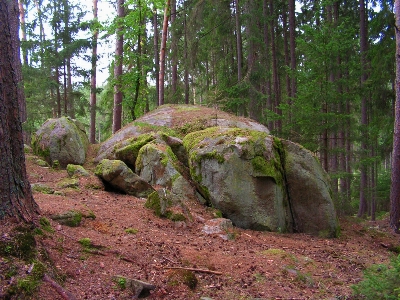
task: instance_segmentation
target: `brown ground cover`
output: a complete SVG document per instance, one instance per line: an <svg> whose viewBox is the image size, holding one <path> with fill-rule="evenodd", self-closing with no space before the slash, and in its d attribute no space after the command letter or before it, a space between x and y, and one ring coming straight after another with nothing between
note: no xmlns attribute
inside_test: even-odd
<svg viewBox="0 0 400 300"><path fill-rule="evenodd" d="M68 177L66 171L40 167L34 163L34 159L27 158L27 167L31 183L44 183L63 193L62 195L35 193L34 197L45 217L73 210L95 218L83 218L79 227L69 227L50 220L53 231L36 237L40 257L54 270L47 273L77 299L132 299L133 293L124 281L114 279L118 275L147 282L156 287L146 299L200 299L204 297L221 299L351 299L351 286L361 280L363 270L372 264L387 263L394 254L387 249L390 245L400 245L399 237L391 234L386 220L376 222L362 221L347 217L340 219L341 233L339 238L329 239L314 237L302 234L288 234L252 231L235 228L228 233L229 239L225 239L217 234L209 235L202 231L206 221L215 217L215 211L191 200L187 205L192 217L184 222L176 222L156 217L151 210L144 207L145 200L126 195L91 188L84 177L80 178L79 189L57 187L57 183ZM7 258L0 258L0 295L17 279L5 275L13 263ZM43 282L32 299L64 299L49 282ZM3 222L1 229L2 238L6 237L13 224ZM18 275L29 269L29 265L15 263ZM93 247L85 249L81 243L82 239L89 239ZM86 168L91 169L93 165L87 164Z"/></svg>

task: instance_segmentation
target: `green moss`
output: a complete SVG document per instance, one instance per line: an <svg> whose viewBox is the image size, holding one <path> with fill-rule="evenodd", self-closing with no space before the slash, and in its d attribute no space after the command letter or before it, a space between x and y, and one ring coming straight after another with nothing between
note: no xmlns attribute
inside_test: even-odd
<svg viewBox="0 0 400 300"><path fill-rule="evenodd" d="M30 262L36 255L36 241L34 235L34 230L31 228L23 226L17 226L13 231L10 239L4 240L0 240L0 255L5 257L10 256L16 257L28 262Z"/></svg>
<svg viewBox="0 0 400 300"><path fill-rule="evenodd" d="M47 218L43 217L41 217L39 221L40 227L45 231L50 232L54 232L54 230L51 226L50 222Z"/></svg>
<svg viewBox="0 0 400 300"><path fill-rule="evenodd" d="M41 283L46 270L45 266L39 261L33 261L33 269L29 275L21 278L18 278L15 284L13 284L8 288L7 293L10 296L18 296L17 299L29 299L29 297L33 295Z"/></svg>
<svg viewBox="0 0 400 300"><path fill-rule="evenodd" d="M168 277L168 284L171 286L175 286L179 284L183 284L187 286L192 290L196 288L198 281L195 275L192 271L183 269L176 269L178 270L173 270L169 272Z"/></svg>
<svg viewBox="0 0 400 300"><path fill-rule="evenodd" d="M49 167L49 164L44 160L40 159L36 159L35 163L39 166L42 167Z"/></svg>
<svg viewBox="0 0 400 300"><path fill-rule="evenodd" d="M129 161L130 164L134 165L135 161L138 156L139 152L142 147L155 139L155 135L152 133L147 133L131 139L129 139L129 145L123 147L116 150L116 157L121 160L125 161L125 160Z"/></svg>
<svg viewBox="0 0 400 300"><path fill-rule="evenodd" d="M174 222L176 222L185 221L186 219L186 218L183 214L179 213L173 213L168 211L166 217L170 220Z"/></svg>
<svg viewBox="0 0 400 300"><path fill-rule="evenodd" d="M65 225L71 227L77 227L80 225L82 218L82 213L78 211L71 210L63 214L50 216L52 217L50 218L52 219L63 225Z"/></svg>
<svg viewBox="0 0 400 300"><path fill-rule="evenodd" d="M145 203L145 207L153 210L156 216L160 217L162 214L161 208L160 197L157 191L153 191L148 197L146 202Z"/></svg>
<svg viewBox="0 0 400 300"><path fill-rule="evenodd" d="M80 245L81 244L84 248L90 248L92 245L91 239L89 238L83 238L78 241Z"/></svg>
<svg viewBox="0 0 400 300"><path fill-rule="evenodd" d="M125 233L130 234L137 234L139 230L134 228L127 228L126 230L125 228Z"/></svg>
<svg viewBox="0 0 400 300"><path fill-rule="evenodd" d="M57 183L57 187L60 188L70 188L77 189L79 186L79 180L75 178L66 178Z"/></svg>
<svg viewBox="0 0 400 300"><path fill-rule="evenodd" d="M37 192L45 194L52 194L54 193L54 189L44 184L38 183L34 183L36 184L32 184L31 187L33 192Z"/></svg>
<svg viewBox="0 0 400 300"><path fill-rule="evenodd" d="M80 165L68 164L66 168L67 172L70 177L75 176L89 176L89 173Z"/></svg>
<svg viewBox="0 0 400 300"><path fill-rule="evenodd" d="M174 130L168 127L164 126L159 126L146 123L142 122L135 121L134 123L133 121L133 125L141 128L141 131L144 133L149 133L151 132L156 133L161 132L159 133L164 133L170 136L175 136L175 137L179 136Z"/></svg>

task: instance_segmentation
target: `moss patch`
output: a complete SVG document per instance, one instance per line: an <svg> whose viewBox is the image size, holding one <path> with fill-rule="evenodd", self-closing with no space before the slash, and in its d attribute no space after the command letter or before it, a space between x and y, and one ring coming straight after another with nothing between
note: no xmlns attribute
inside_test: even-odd
<svg viewBox="0 0 400 300"><path fill-rule="evenodd" d="M34 183L36 184L32 184L31 187L33 192L37 192L45 194L54 194L54 189L44 184L38 183Z"/></svg>
<svg viewBox="0 0 400 300"><path fill-rule="evenodd" d="M64 225L71 227L77 227L80 225L82 218L82 212L72 210L62 214L56 215L51 216L51 219L56 221L61 224Z"/></svg>

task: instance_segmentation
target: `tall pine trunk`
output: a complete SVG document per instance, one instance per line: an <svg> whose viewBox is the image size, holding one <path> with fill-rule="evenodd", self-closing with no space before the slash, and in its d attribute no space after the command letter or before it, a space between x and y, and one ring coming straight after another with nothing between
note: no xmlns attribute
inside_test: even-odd
<svg viewBox="0 0 400 300"><path fill-rule="evenodd" d="M115 82L114 89L114 100L113 117L113 121L112 132L114 133L120 129L122 124L122 105L123 95L121 89L121 85L120 81L123 73L123 41L122 26L120 23L116 31L116 44L115 55L114 78ZM123 18L125 14L124 5L124 0L118 0L117 5L117 14L118 18Z"/></svg>
<svg viewBox="0 0 400 300"><path fill-rule="evenodd" d="M367 213L367 196L368 182L367 169L364 159L368 157L368 135L366 131L368 125L367 104L367 97L365 92L363 92L361 103L361 124L363 131L363 136L361 142L361 155L360 190L360 200L358 213L358 217L361 217ZM361 86L363 87L365 82L367 81L367 59L366 55L367 47L367 35L366 12L366 8L364 0L360 0L360 41L361 63L362 74L361 77Z"/></svg>
<svg viewBox="0 0 400 300"><path fill-rule="evenodd" d="M159 75L160 71L159 52L159 35L157 15L157 11L154 2L153 4L153 27L154 37L153 41L154 53L155 71L154 78L155 76L156 94L156 100L158 104L159 98Z"/></svg>
<svg viewBox="0 0 400 300"><path fill-rule="evenodd" d="M164 103L164 88L165 72L165 68L166 46L168 28L169 10L171 0L167 0L164 12L164 17L162 31L162 37L160 53L160 63L159 84L159 98L158 105L163 105Z"/></svg>
<svg viewBox="0 0 400 300"><path fill-rule="evenodd" d="M98 15L98 11L97 4L98 0L93 0L93 19L95 28L93 32L92 43L91 69L90 92L90 130L89 139L90 143L94 144L96 142L95 138L96 134L96 110L97 94L96 92L97 88L96 84L97 58L97 49L98 31L97 27Z"/></svg>
<svg viewBox="0 0 400 300"><path fill-rule="evenodd" d="M18 87L21 83L21 66L19 49L18 30L18 4L17 0L10 1L0 1L0 101L0 141L0 153L2 158L0 161L0 219L11 217L21 221L32 222L36 221L39 213L39 208L33 198L31 189L26 172L21 120L20 103L25 102L23 91Z"/></svg>
<svg viewBox="0 0 400 300"><path fill-rule="evenodd" d="M400 0L395 0L395 6L396 32L396 72L395 89L396 93L395 110L395 116L394 133L393 142L392 165L392 171L391 178L392 182L391 186L390 203L390 226L396 233L400 233Z"/></svg>

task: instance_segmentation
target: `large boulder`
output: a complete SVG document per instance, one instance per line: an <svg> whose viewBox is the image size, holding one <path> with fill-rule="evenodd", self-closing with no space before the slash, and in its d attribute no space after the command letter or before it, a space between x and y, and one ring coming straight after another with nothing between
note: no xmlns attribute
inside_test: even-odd
<svg viewBox="0 0 400 300"><path fill-rule="evenodd" d="M32 145L34 153L43 157L51 166L55 161L59 162L60 166L65 168L69 164L74 164L81 165L85 162L87 149L89 144L89 142L83 126L81 123L68 117L62 117L60 118L47 120L32 137Z"/></svg>
<svg viewBox="0 0 400 300"><path fill-rule="evenodd" d="M154 191L151 185L144 180L139 176L132 171L125 163L119 160L113 160L103 159L97 166L95 170L95 174L114 188L127 194L132 195L138 197L146 197Z"/></svg>
<svg viewBox="0 0 400 300"><path fill-rule="evenodd" d="M173 198L183 203L189 199L197 197L201 203L217 208L238 227L283 232L300 232L329 237L336 235L337 223L335 212L330 194L329 178L315 157L308 151L299 145L271 136L266 127L251 120L234 116L214 109L196 106L172 105L165 105L146 115L122 129L101 145L96 159L104 164L104 158L123 161L125 166L124 171L150 185L166 188ZM107 179L102 175L103 180L110 182L115 178Z"/></svg>
<svg viewBox="0 0 400 300"><path fill-rule="evenodd" d="M199 184L201 194L210 204L218 209L237 226L250 229L292 232L301 232L330 237L335 236L337 228L336 217L330 193L330 187L328 177L312 154L300 146L290 142L281 140L262 132L233 128L215 127L206 130L195 132L186 136L184 142L189 154L189 162L191 177Z"/></svg>

